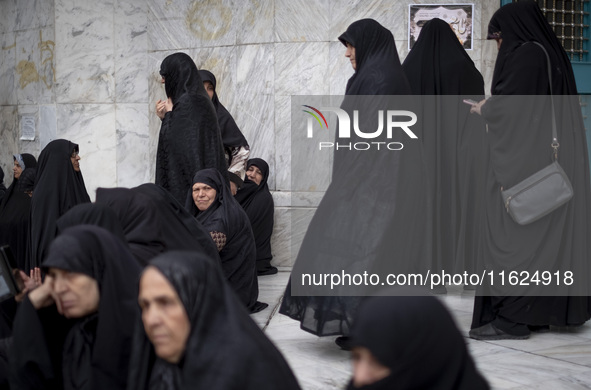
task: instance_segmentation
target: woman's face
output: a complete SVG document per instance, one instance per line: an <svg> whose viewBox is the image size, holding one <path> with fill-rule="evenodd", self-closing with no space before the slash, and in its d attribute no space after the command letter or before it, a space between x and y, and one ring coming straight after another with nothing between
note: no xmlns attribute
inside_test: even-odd
<svg viewBox="0 0 591 390"><path fill-rule="evenodd" d="M204 183L195 183L193 186L192 196L195 204L200 211L204 211L208 209L211 205L215 199L217 192L214 188Z"/></svg>
<svg viewBox="0 0 591 390"><path fill-rule="evenodd" d="M50 268L47 274L53 278L53 290L56 300L59 300L58 305L61 314L68 318L80 318L97 311L100 299L98 284L96 280L82 273L68 271L57 268Z"/></svg>
<svg viewBox="0 0 591 390"><path fill-rule="evenodd" d="M349 59L354 70L356 70L356 66L355 49L351 44L347 42L346 45L346 49L345 56Z"/></svg>
<svg viewBox="0 0 591 390"><path fill-rule="evenodd" d="M356 387L360 387L370 385L387 377L391 374L391 370L387 367L381 364L373 355L370 350L364 347L355 347L352 349L353 369L353 385Z"/></svg>
<svg viewBox="0 0 591 390"><path fill-rule="evenodd" d="M207 93L211 100L213 98L215 91L213 84L209 81L204 81L204 86Z"/></svg>
<svg viewBox="0 0 591 390"><path fill-rule="evenodd" d="M141 277L138 301L142 312L142 319L146 335L153 345L157 356L170 363L178 363L183 356L186 344L190 333L191 325L183 305L176 291L163 274L154 267L148 266Z"/></svg>
<svg viewBox="0 0 591 390"><path fill-rule="evenodd" d="M15 179L19 179L21 174L22 174L22 168L18 162L15 159L13 169L14 177Z"/></svg>
<svg viewBox="0 0 591 390"><path fill-rule="evenodd" d="M80 172L80 166L79 161L81 158L76 150L74 150L70 156L73 167L76 172Z"/></svg>
<svg viewBox="0 0 591 390"><path fill-rule="evenodd" d="M256 183L259 186L263 178L263 174L259 168L253 165L251 165L246 172L246 176L252 181Z"/></svg>

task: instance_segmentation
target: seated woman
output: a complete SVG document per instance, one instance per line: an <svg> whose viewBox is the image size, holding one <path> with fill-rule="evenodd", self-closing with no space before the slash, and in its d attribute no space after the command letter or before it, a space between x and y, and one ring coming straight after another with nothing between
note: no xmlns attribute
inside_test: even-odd
<svg viewBox="0 0 591 390"><path fill-rule="evenodd" d="M12 348L9 355L13 374L11 378L11 389L126 389L127 376L134 322L139 315L136 302L137 294L133 281L138 279L141 269L124 243L104 229L94 226L81 225L66 230L52 242L47 259L43 263L46 273L44 284L32 291L19 307L14 325Z"/></svg>
<svg viewBox="0 0 591 390"><path fill-rule="evenodd" d="M466 347L465 342L448 311L438 299L432 296L380 296L366 299L361 305L351 332L351 337L353 364L353 376L347 389L398 389L479 390L489 389L487 382L478 371Z"/></svg>
<svg viewBox="0 0 591 390"><path fill-rule="evenodd" d="M141 276L138 300L141 311L142 323L137 323L140 328L135 335L130 366L130 389L205 389L244 390L299 389L298 383L282 355L251 319L228 284L214 259L198 252L174 252L164 253L152 260Z"/></svg>
<svg viewBox="0 0 591 390"><path fill-rule="evenodd" d="M218 249L222 268L230 285L238 295L240 301L253 313L263 310L268 305L258 302L258 285L256 269L256 250L254 238L248 217L230 192L227 182L222 176L220 172L214 169L205 169L196 173L193 179L192 188L187 197L186 208L204 227L210 234Z"/></svg>
<svg viewBox="0 0 591 390"><path fill-rule="evenodd" d="M90 201L80 168L79 146L65 139L59 139L50 142L42 151L39 157L34 195L31 204L31 236L30 247L31 251L25 271L29 271L32 268L40 266L46 256L50 245L56 234L56 222L58 218L75 205Z"/></svg>
<svg viewBox="0 0 591 390"><path fill-rule="evenodd" d="M256 250L256 262L258 275L271 275L277 273L277 268L269 264L273 258L271 248L271 236L273 232L274 220L274 204L273 199L268 187L267 182L269 175L269 166L265 161L259 158L248 160L248 167L246 173L246 178L242 187L235 197L245 211L250 221L255 240Z"/></svg>
<svg viewBox="0 0 591 390"><path fill-rule="evenodd" d="M37 162L34 156L24 153L13 155L14 166L13 169L13 180L0 204L0 245L8 244L11 248L13 254L17 262L19 269L25 269L28 250L30 221L31 197L35 179Z"/></svg>
<svg viewBox="0 0 591 390"><path fill-rule="evenodd" d="M220 101L216 92L216 79L212 72L201 69L199 73L204 85L206 91L213 103L216 110L227 166L228 164L228 176L232 194L236 195L237 191L242 185L245 178L246 163L248 159L250 152L248 143L232 116Z"/></svg>

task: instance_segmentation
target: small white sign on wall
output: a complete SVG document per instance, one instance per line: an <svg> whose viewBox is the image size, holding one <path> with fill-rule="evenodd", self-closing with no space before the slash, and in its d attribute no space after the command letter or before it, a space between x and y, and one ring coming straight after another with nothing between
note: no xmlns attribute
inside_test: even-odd
<svg viewBox="0 0 591 390"><path fill-rule="evenodd" d="M36 127L35 126L35 115L23 115L21 118L21 135L20 140L32 141L35 140Z"/></svg>

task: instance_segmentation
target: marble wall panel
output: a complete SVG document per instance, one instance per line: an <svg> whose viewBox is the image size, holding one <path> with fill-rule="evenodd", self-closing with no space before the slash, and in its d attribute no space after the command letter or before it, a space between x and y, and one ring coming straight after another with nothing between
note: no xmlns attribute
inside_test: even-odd
<svg viewBox="0 0 591 390"><path fill-rule="evenodd" d="M16 17L15 26L16 30L38 29L54 25L54 0L29 0L25 1L19 0L21 1L15 1L16 5Z"/></svg>
<svg viewBox="0 0 591 390"><path fill-rule="evenodd" d="M17 97L19 104L47 104L55 102L55 87L56 83L55 66L55 51L54 30L51 26L50 28L29 30L17 32L16 39L16 67L17 89Z"/></svg>
<svg viewBox="0 0 591 390"><path fill-rule="evenodd" d="M17 19L17 0L2 0L0 4L1 4L2 8L2 12L0 12L0 33L12 32L16 31Z"/></svg>
<svg viewBox="0 0 591 390"><path fill-rule="evenodd" d="M275 213L275 221L274 230L271 242L273 257L272 264L279 267L292 267L309 224L315 212L314 208L276 208Z"/></svg>
<svg viewBox="0 0 591 390"><path fill-rule="evenodd" d="M274 42L275 10L275 0L250 0L246 1L234 2L233 11L236 16L234 19L238 23L236 35L237 44L268 43Z"/></svg>
<svg viewBox="0 0 591 390"><path fill-rule="evenodd" d="M117 142L116 146L117 166L117 186L126 187L133 187L147 182L151 182L154 175L155 166L150 154L150 145L149 122L148 115L150 114L148 104L117 104L116 109Z"/></svg>
<svg viewBox="0 0 591 390"><path fill-rule="evenodd" d="M117 171L117 143L115 107L109 104L75 104L67 105L63 104L57 106L57 120L59 124L57 137L69 140L79 145L81 158L80 165L84 178L86 187L91 199L95 199L97 187L114 187L118 184L116 179Z"/></svg>
<svg viewBox="0 0 591 390"><path fill-rule="evenodd" d="M16 126L16 133L15 137L17 144L17 148L14 153L29 153L33 155L37 158L41 149L40 135L44 132L42 128L41 121L42 120L40 106L33 104L31 105L18 105L18 113ZM35 122L35 131L36 135L34 140L21 140L21 128L24 116L33 118ZM45 119L44 115L43 119Z"/></svg>
<svg viewBox="0 0 591 390"><path fill-rule="evenodd" d="M39 106L38 136L36 142L38 144L37 153L32 153L37 156L41 150L52 140L57 138L57 108L55 104L51 105L43 105Z"/></svg>
<svg viewBox="0 0 591 390"><path fill-rule="evenodd" d="M59 82L56 93L58 103L113 103L115 98L114 63L114 4L112 0L89 2L78 2L74 0L57 0L55 8L56 18L55 24L56 54L56 71Z"/></svg>
<svg viewBox="0 0 591 390"><path fill-rule="evenodd" d="M150 73L147 60L148 38L148 26L147 7L146 3L132 0L116 0L115 5L115 98L117 103L146 103L148 98L148 79L146 75Z"/></svg>
<svg viewBox="0 0 591 390"><path fill-rule="evenodd" d="M16 60L16 32L8 32L0 34L0 48L1 52L0 59L0 105L17 105L17 89ZM0 15L4 15L1 11Z"/></svg>
<svg viewBox="0 0 591 390"><path fill-rule="evenodd" d="M276 42L320 42L329 40L329 21L330 17L329 10L329 2L325 0L275 0L275 34Z"/></svg>
<svg viewBox="0 0 591 390"><path fill-rule="evenodd" d="M307 42L305 43L279 43L275 44L275 94L284 96L297 95L327 95L329 91L327 80L329 64L329 42Z"/></svg>
<svg viewBox="0 0 591 390"><path fill-rule="evenodd" d="M291 185L291 96L281 96L275 95L274 99L275 115L274 125L275 135L275 141L274 145L275 151L275 156L274 165L270 165L271 174L275 177L275 186L270 188L279 191L291 191Z"/></svg>
<svg viewBox="0 0 591 390"><path fill-rule="evenodd" d="M0 166L3 170L5 175L4 184L8 187L12 181L13 176L12 172L13 162L13 154L18 153L18 145L17 141L18 131L18 113L17 106L0 106L0 118L3 118L0 122Z"/></svg>

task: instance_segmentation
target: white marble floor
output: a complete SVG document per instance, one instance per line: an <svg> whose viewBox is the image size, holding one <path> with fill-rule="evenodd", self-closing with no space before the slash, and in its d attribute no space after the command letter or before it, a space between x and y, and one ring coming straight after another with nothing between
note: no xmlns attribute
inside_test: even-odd
<svg viewBox="0 0 591 390"><path fill-rule="evenodd" d="M553 329L548 333L532 334L529 340L478 341L467 338L472 313L473 293L450 289L447 295L440 296L454 316L478 367L485 376L493 389L550 389L554 390L567 389L571 390L591 389L591 322L577 329ZM259 277L260 301L269 303L269 307L263 311L252 316L254 319L281 351L290 365L303 390L330 389L343 389L350 376L349 352L341 351L334 343L334 337L319 338L301 330L298 323L278 313L280 302L289 277L289 269L284 269L276 275Z"/></svg>

